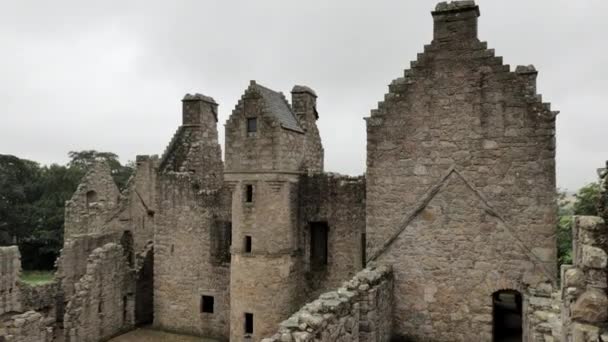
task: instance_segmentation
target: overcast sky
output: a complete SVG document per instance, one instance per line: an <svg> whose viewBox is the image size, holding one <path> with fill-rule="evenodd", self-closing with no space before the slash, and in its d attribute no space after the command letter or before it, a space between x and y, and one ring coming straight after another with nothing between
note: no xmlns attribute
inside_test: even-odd
<svg viewBox="0 0 608 342"><path fill-rule="evenodd" d="M432 38L432 19L430 13L436 2L419 0L379 1L332 0L156 1L55 1L0 0L0 152L45 163L66 163L69 150L94 149L118 153L123 161L132 160L138 154L161 154L181 120L181 99L186 92L200 92L215 98L219 105L219 131L223 143L224 123L250 80L288 94L294 84L307 84L318 92L319 124L324 145L326 170L349 174L362 174L365 166L365 127L363 119L384 95L391 80L401 76L403 71ZM608 117L607 112L608 62L608 0L522 0L512 1L482 0L479 35L512 69L519 64L534 64L539 71L538 90L559 111L557 128L557 162L558 186L572 190L597 179L595 170L608 160Z"/></svg>

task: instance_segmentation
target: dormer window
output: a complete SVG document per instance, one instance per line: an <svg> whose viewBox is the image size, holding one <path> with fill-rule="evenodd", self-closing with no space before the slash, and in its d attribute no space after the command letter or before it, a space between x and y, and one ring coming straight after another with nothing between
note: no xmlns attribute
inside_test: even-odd
<svg viewBox="0 0 608 342"><path fill-rule="evenodd" d="M250 135L254 135L257 131L257 118L247 118L247 134Z"/></svg>

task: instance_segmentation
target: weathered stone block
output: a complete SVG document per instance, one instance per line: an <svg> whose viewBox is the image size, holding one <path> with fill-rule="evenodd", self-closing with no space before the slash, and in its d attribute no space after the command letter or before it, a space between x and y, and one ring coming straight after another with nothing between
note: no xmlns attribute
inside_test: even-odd
<svg viewBox="0 0 608 342"><path fill-rule="evenodd" d="M608 298L605 292L597 289L590 289L583 293L572 306L571 311L571 316L573 320L578 320L589 323L597 323L602 322L608 319Z"/></svg>
<svg viewBox="0 0 608 342"><path fill-rule="evenodd" d="M608 264L608 256L604 250L600 248L586 245L582 246L582 264L587 267L601 269L605 268Z"/></svg>

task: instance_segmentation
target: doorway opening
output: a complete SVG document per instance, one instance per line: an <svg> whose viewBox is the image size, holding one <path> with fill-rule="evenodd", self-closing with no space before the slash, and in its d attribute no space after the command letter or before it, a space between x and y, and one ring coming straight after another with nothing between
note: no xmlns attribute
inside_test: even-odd
<svg viewBox="0 0 608 342"><path fill-rule="evenodd" d="M523 329L522 326L522 295L518 291L512 290L503 290L495 292L492 296L493 304L493 342L522 342Z"/></svg>

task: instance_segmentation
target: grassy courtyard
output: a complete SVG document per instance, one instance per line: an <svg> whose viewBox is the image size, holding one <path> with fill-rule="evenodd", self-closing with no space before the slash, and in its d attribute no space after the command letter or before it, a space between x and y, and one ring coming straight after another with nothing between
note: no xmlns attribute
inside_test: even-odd
<svg viewBox="0 0 608 342"><path fill-rule="evenodd" d="M54 271L22 271L21 278L22 281L30 285L40 285L48 283L53 281L54 277Z"/></svg>

